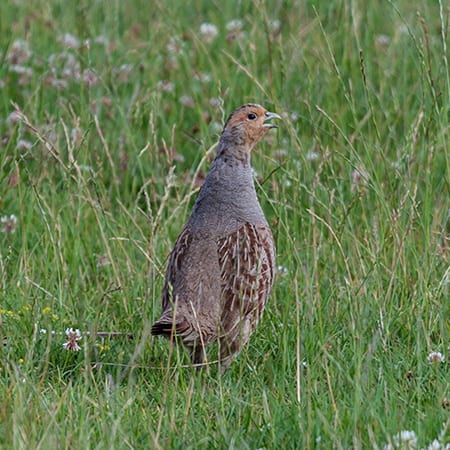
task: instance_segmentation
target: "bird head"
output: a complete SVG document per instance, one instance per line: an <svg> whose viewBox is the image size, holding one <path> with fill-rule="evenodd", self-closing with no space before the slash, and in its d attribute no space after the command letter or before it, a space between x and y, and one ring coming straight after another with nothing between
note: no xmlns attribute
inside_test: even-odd
<svg viewBox="0 0 450 450"><path fill-rule="evenodd" d="M233 145L243 147L246 151L250 152L254 147L266 134L272 128L277 127L269 121L272 119L282 119L278 114L268 111L260 105L256 104L246 104L234 111L229 117L225 124L220 140L228 145Z"/></svg>

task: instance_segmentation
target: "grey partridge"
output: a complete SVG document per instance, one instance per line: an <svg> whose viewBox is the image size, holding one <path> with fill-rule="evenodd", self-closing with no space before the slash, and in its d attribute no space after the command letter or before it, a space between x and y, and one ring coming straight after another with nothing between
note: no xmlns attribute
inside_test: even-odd
<svg viewBox="0 0 450 450"><path fill-rule="evenodd" d="M281 118L257 104L246 104L234 111L226 122L219 141L216 156L206 177L187 223L181 232L169 257L162 297L162 315L152 326L152 334L180 338L190 351L192 364L201 365L205 360L207 346L217 340L219 345L219 360L223 372L248 341L258 322L266 305L273 282L275 266L275 247L272 234L257 198L250 161L251 151L274 125L268 121Z"/></svg>

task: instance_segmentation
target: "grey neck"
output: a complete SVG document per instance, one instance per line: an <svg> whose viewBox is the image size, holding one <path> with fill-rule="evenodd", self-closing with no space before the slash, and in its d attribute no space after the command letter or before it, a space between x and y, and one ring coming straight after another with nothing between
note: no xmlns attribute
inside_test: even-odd
<svg viewBox="0 0 450 450"><path fill-rule="evenodd" d="M267 224L257 198L250 161L250 152L238 146L231 147L231 152L221 141L214 161L198 196L189 222L191 226L206 227L227 231L245 222L256 224Z"/></svg>

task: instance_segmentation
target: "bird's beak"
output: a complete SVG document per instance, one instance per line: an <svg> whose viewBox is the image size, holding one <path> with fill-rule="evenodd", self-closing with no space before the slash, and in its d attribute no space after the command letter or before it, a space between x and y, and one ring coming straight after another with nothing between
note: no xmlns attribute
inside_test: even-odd
<svg viewBox="0 0 450 450"><path fill-rule="evenodd" d="M281 116L275 113L267 111L266 113L265 111L265 117L263 127L272 128L277 128L277 126L271 123L266 123L266 121L273 119L281 119Z"/></svg>

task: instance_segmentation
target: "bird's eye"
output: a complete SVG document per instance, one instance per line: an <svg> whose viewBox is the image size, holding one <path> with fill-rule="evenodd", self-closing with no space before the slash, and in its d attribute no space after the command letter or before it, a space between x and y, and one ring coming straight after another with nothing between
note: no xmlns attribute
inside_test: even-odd
<svg viewBox="0 0 450 450"><path fill-rule="evenodd" d="M257 114L251 113L248 114L248 119L251 120L255 120L257 116L255 115Z"/></svg>

